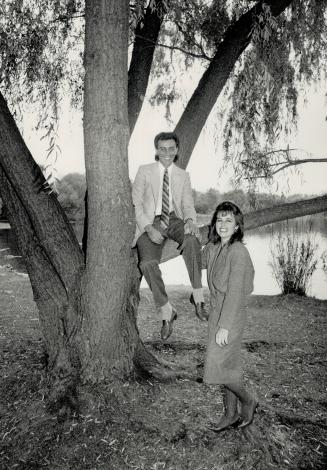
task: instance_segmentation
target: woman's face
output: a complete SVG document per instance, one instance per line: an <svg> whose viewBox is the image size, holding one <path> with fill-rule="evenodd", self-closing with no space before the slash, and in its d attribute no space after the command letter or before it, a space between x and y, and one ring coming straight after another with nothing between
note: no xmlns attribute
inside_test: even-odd
<svg viewBox="0 0 327 470"><path fill-rule="evenodd" d="M227 243L238 228L238 225L236 225L235 217L233 213L231 212L218 212L217 216L216 225L216 230L221 239L222 244L223 244Z"/></svg>

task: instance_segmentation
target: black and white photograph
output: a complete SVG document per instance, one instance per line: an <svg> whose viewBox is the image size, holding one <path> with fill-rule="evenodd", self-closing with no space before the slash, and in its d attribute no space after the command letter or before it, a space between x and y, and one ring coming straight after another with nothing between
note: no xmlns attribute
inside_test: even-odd
<svg viewBox="0 0 327 470"><path fill-rule="evenodd" d="M327 464L327 1L321 0L0 0L0 470L325 470Z"/></svg>

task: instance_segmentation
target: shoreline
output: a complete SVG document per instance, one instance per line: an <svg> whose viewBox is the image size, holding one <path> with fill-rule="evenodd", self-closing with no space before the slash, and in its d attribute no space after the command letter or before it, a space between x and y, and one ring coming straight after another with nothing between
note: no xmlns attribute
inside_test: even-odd
<svg viewBox="0 0 327 470"><path fill-rule="evenodd" d="M327 302L327 298L320 298L313 296L308 295L306 296L298 296L295 294L291 294L283 295L282 293L272 294L261 294L253 293L249 295L249 298L268 298L266 299L281 298L291 296L299 297L301 299L308 299L320 302ZM22 278L27 279L29 283L29 274L23 271L19 271L12 267L10 263L10 259L8 259L8 265L0 265L0 276L3 277L13 275L11 276L17 275L21 280ZM191 286L186 284L166 284L166 289L172 292L181 293L185 292L186 296L190 294L191 290ZM149 287L140 287L140 292L145 293L146 296L150 296L149 302L151 303L152 301L151 293ZM203 286L205 292L209 297L209 290L207 286ZM1 279L0 281L0 290L1 288ZM21 256L14 256L17 257ZM154 309L154 303L153 306Z"/></svg>

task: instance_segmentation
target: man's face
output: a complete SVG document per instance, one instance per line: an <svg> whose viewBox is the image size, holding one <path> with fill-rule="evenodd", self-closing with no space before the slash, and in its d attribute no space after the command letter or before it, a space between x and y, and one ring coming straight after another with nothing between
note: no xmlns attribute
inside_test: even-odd
<svg viewBox="0 0 327 470"><path fill-rule="evenodd" d="M168 168L173 162L178 151L178 148L174 139L170 139L168 140L159 140L157 146L156 152L160 162L165 168Z"/></svg>

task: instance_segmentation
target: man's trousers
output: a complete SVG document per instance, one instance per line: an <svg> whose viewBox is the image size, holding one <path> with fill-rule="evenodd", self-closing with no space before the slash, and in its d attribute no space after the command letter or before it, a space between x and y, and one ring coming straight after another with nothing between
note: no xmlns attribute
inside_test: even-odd
<svg viewBox="0 0 327 470"><path fill-rule="evenodd" d="M179 244L178 249L180 249L184 259L193 289L197 289L202 287L201 274L201 246L199 241L194 235L184 234L184 222L172 212L170 215L168 228L163 232L160 226L160 216L156 216L152 226L160 231L165 238L174 240ZM159 245L151 241L147 233L143 233L138 239L136 244L139 258L139 267L147 282L153 294L154 301L157 308L161 308L168 302L168 298L159 265L162 253L164 242Z"/></svg>

